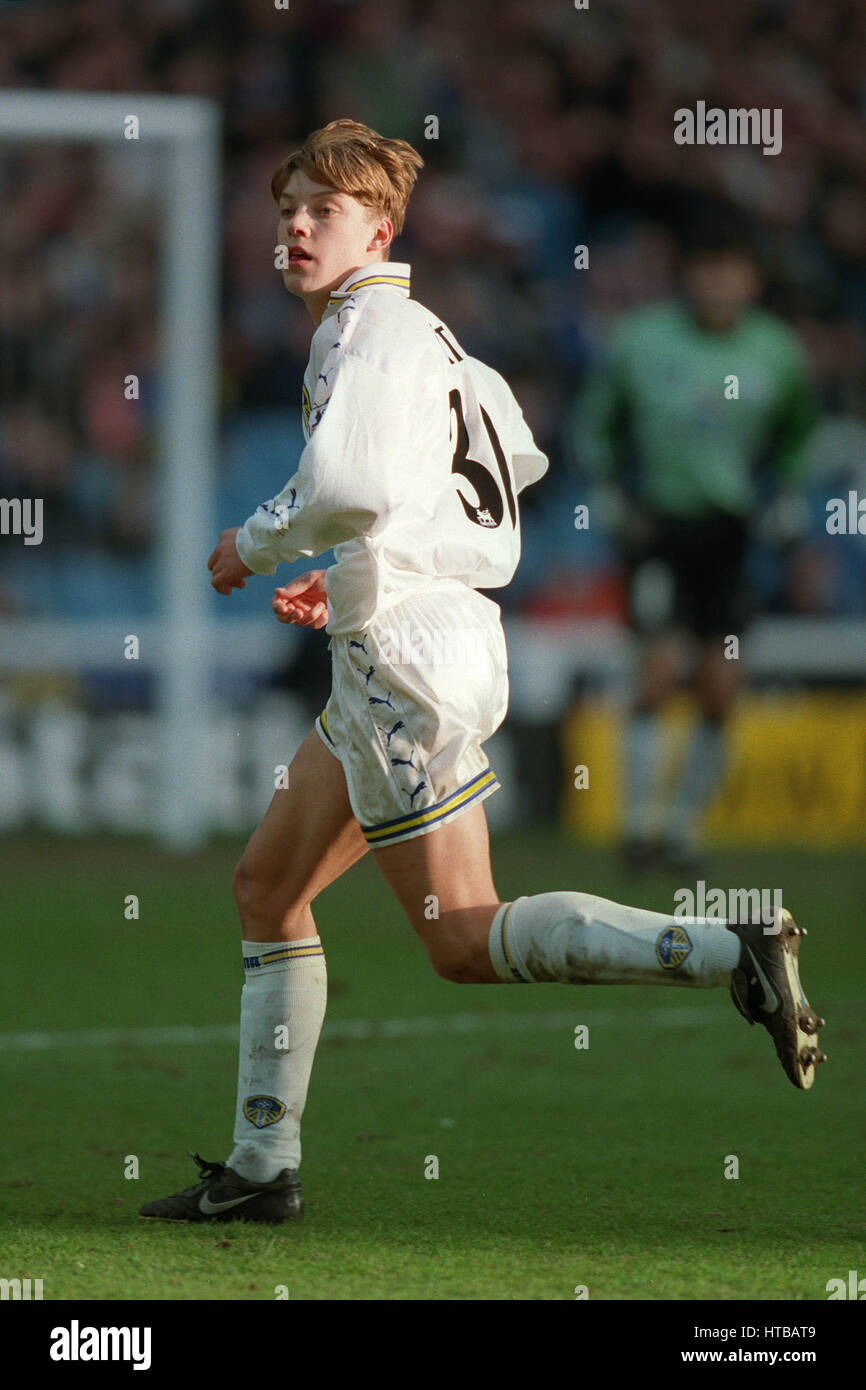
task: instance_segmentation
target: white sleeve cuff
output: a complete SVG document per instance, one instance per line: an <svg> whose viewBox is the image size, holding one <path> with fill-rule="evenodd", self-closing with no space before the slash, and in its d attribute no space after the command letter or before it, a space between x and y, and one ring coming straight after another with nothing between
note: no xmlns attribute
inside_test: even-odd
<svg viewBox="0 0 866 1390"><path fill-rule="evenodd" d="M276 568L276 562L272 563L260 552L256 548L249 533L246 523L237 533L235 542L238 556L247 568L257 574L265 576L274 575Z"/></svg>

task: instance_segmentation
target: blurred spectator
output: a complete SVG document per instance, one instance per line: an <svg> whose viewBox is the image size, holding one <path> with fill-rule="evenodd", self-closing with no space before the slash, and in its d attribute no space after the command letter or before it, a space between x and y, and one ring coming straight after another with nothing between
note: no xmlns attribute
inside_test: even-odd
<svg viewBox="0 0 866 1390"><path fill-rule="evenodd" d="M681 255L680 295L620 317L605 363L580 394L573 421L573 452L597 485L590 512L608 514L630 579L629 620L641 639L640 669L625 738L625 853L632 867L648 866L662 856L677 870L693 868L702 815L717 793L725 768L725 730L742 677L738 646L749 617L747 566L749 538L760 530L766 540L783 542L802 530L804 467L816 410L805 353L789 327L756 305L762 283L742 222L708 209L704 221L690 224ZM663 708L681 682L685 665L698 709L679 780L658 825L658 787L664 752Z"/></svg>

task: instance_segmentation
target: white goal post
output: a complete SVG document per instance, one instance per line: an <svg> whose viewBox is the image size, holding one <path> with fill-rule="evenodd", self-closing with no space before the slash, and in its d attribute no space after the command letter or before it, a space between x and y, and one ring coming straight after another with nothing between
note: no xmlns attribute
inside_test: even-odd
<svg viewBox="0 0 866 1390"><path fill-rule="evenodd" d="M218 436L220 233L220 112L215 102L194 97L0 90L0 142L90 142L130 148L158 143L166 154L159 171L165 200L159 288L159 377L157 563L159 576L161 650L156 660L161 721L160 780L154 825L167 845L187 850L204 842L208 826L205 743L211 697L211 643L205 561L215 542L213 512ZM137 139L126 138L131 115L137 118ZM155 654L142 651L142 660L154 661ZM1 627L20 626L7 620Z"/></svg>

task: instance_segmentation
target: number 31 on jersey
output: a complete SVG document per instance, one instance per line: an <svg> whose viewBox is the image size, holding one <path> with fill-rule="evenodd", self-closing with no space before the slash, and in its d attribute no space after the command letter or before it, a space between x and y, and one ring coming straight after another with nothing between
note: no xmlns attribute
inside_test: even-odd
<svg viewBox="0 0 866 1390"><path fill-rule="evenodd" d="M470 450L477 446L470 439L460 390L454 387L449 394L450 419L456 422L456 442L451 472L466 478L476 491L478 499L477 503L472 503L458 487L458 495L467 518L475 524L490 528L498 527L503 519L506 500L512 529L516 526L516 507L512 483L499 437L487 411L479 401L479 410L501 479L501 489L493 473L478 460L470 456ZM440 324L435 330L453 363L462 360L462 354L446 335Z"/></svg>

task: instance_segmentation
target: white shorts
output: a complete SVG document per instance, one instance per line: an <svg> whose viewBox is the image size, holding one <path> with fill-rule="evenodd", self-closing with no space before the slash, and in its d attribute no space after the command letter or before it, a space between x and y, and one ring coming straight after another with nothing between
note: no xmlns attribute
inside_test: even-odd
<svg viewBox="0 0 866 1390"><path fill-rule="evenodd" d="M503 722L508 704L507 652L498 604L458 581L441 581L390 608L363 631L332 636L332 693L315 726L322 740L343 764L351 807L370 846L381 847L428 833L451 821L500 787L481 746Z"/></svg>

